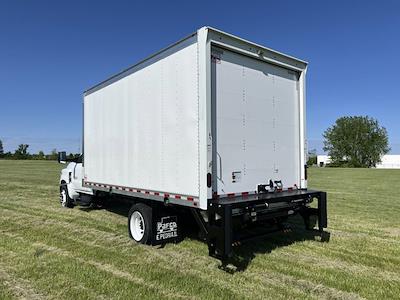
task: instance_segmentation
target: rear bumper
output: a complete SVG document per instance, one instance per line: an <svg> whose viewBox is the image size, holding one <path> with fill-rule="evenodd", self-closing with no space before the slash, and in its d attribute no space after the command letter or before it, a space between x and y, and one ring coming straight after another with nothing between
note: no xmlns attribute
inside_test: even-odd
<svg viewBox="0 0 400 300"><path fill-rule="evenodd" d="M248 236L239 235L235 230L234 222L238 219L243 220L245 215L249 222L257 222L282 218L299 213L304 219L306 227L309 227L309 221L311 216L317 216L318 222L318 227L320 231L327 227L327 198L325 192L309 190L295 190L270 193L262 193L258 194L214 199L210 199L208 203L208 245L210 255L216 257L224 259L232 255L232 246L240 240L248 238ZM308 204L317 198L318 203L317 208L308 207ZM249 233L254 237L254 232Z"/></svg>

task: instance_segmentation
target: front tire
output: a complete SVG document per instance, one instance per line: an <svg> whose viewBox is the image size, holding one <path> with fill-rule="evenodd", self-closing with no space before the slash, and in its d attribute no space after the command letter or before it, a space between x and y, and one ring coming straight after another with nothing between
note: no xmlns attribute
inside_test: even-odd
<svg viewBox="0 0 400 300"><path fill-rule="evenodd" d="M134 240L139 243L144 244L151 244L152 224L152 208L142 203L137 203L139 204L134 204L131 208L129 212L128 219L128 226L129 236Z"/></svg>
<svg viewBox="0 0 400 300"><path fill-rule="evenodd" d="M73 199L70 198L68 192L68 190L66 186L60 186L60 203L62 207L68 208L72 208L73 206Z"/></svg>

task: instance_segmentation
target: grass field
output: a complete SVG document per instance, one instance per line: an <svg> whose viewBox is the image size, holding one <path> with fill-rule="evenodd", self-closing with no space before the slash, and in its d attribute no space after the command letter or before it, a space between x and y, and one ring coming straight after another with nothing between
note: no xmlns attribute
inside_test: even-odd
<svg viewBox="0 0 400 300"><path fill-rule="evenodd" d="M238 251L249 259L244 270L231 274L219 268L220 262L208 256L207 246L200 241L187 239L178 244L171 244L162 249L135 244L128 238L126 215L105 209L89 210L76 207L72 209L61 209L58 200L58 179L61 166L54 162L24 161L0 161L0 299L24 298L29 299L79 299L170 298L267 299L363 299L400 299L400 170L352 169L310 169L309 184L311 188L328 191L328 205L330 241L324 244L301 227L295 227L292 233L274 233L266 240L251 244Z"/></svg>

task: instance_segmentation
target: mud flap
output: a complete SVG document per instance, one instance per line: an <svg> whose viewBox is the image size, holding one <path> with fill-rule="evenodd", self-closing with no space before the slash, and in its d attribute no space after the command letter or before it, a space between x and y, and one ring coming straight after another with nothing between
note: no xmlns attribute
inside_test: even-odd
<svg viewBox="0 0 400 300"><path fill-rule="evenodd" d="M159 245L168 243L173 242L177 242L180 236L180 232L179 228L178 217L177 215L172 215L156 213L157 214L153 214L152 230L151 245Z"/></svg>

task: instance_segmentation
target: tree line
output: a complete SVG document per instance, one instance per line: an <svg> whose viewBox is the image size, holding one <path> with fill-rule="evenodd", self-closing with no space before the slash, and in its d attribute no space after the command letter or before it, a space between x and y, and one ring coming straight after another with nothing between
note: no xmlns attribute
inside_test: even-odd
<svg viewBox="0 0 400 300"><path fill-rule="evenodd" d="M366 116L346 116L337 119L335 123L324 132L324 145L323 150L330 156L331 160L330 166L343 167L375 167L381 160L382 156L386 154L390 151L387 131L384 127L380 126L376 119ZM10 152L4 153L2 141L0 139L0 158L11 159L57 160L58 154L56 149L53 149L50 154L45 154L42 150L35 154L28 153L29 144L20 144L13 154ZM317 155L315 149L309 152L307 165L317 165ZM67 158L72 159L79 156L79 154L70 153Z"/></svg>
<svg viewBox="0 0 400 300"><path fill-rule="evenodd" d="M50 153L46 154L42 151L37 152L39 153L33 154L29 153L28 149L30 145L26 144L20 144L14 152L4 152L3 144L1 140L0 141L0 159L13 159L18 160L22 159L41 160L57 160L58 156L58 153L56 149L53 149ZM79 154L70 153L68 156L69 160L75 158L79 156Z"/></svg>

